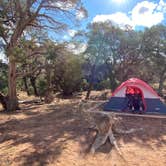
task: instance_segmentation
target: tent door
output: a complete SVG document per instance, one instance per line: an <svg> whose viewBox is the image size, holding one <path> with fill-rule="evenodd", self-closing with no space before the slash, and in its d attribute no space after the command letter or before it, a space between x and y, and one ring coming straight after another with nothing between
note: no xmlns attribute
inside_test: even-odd
<svg viewBox="0 0 166 166"><path fill-rule="evenodd" d="M133 86L127 86L126 89L126 95L125 93L127 102L126 104L128 105L124 106L128 109L126 110L137 112L144 112L146 110L146 106L143 93L141 89L137 87Z"/></svg>

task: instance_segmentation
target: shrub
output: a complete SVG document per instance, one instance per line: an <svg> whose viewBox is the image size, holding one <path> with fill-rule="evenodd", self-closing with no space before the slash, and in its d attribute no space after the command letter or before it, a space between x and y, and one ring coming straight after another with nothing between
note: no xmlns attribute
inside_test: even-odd
<svg viewBox="0 0 166 166"><path fill-rule="evenodd" d="M56 59L54 71L54 81L57 87L62 91L63 95L71 95L75 92L80 90L82 86L82 62L83 62L81 58L77 55L64 55L60 56Z"/></svg>

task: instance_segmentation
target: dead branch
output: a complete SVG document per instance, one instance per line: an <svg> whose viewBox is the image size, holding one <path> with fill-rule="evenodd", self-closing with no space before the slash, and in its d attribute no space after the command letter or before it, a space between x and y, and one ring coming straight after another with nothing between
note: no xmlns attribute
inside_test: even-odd
<svg viewBox="0 0 166 166"><path fill-rule="evenodd" d="M36 72L41 70L41 69L45 67L45 65L41 65L39 66L35 66L37 67L32 70L27 72L21 72L16 74L17 77L23 77L32 75Z"/></svg>
<svg viewBox="0 0 166 166"><path fill-rule="evenodd" d="M115 113L111 112L104 112L100 110L96 110L101 106L103 105L104 101L100 103L99 103L92 107L88 109L85 109L85 101L81 103L79 109L81 109L84 116L89 122L93 127L93 129L95 129L97 133L95 137L95 139L90 148L90 151L93 155L97 149L104 144L105 144L108 139L109 139L110 143L114 146L120 156L125 160L123 157L122 152L121 152L116 139L114 135L116 133L125 134L129 134L138 131L143 130L143 128L133 129L127 130L123 130L118 128L118 123L120 123L122 119L123 118L117 117L117 115Z"/></svg>

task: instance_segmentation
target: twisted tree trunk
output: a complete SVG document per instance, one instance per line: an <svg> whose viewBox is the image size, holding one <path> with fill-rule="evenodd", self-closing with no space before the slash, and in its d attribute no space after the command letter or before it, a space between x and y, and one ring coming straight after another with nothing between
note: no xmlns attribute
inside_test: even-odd
<svg viewBox="0 0 166 166"><path fill-rule="evenodd" d="M8 81L8 99L7 103L6 107L7 106L6 110L9 111L14 111L18 109L19 109L17 96L16 93L16 64L14 60L13 61L12 56L9 56L9 66Z"/></svg>

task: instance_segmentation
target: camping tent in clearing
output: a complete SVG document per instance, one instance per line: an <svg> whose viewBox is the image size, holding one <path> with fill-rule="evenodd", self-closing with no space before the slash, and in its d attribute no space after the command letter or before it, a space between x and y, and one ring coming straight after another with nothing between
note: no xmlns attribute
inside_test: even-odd
<svg viewBox="0 0 166 166"><path fill-rule="evenodd" d="M104 109L106 111L131 111L135 112L135 111L147 113L153 113L166 114L166 105L162 102L160 97L158 95L148 84L141 80L136 78L132 78L122 83L114 92L108 103L105 104Z"/></svg>

